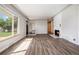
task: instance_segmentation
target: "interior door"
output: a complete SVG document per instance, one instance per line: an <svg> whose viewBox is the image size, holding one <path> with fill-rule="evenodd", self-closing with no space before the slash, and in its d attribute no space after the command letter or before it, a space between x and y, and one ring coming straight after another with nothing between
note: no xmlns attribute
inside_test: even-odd
<svg viewBox="0 0 79 59"><path fill-rule="evenodd" d="M49 21L48 24L48 34L51 34L51 21Z"/></svg>

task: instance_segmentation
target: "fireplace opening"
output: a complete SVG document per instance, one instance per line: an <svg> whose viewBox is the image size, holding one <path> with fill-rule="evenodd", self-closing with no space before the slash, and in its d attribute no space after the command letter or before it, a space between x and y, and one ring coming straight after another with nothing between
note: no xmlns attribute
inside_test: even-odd
<svg viewBox="0 0 79 59"><path fill-rule="evenodd" d="M59 30L55 30L55 35L58 36L59 36Z"/></svg>

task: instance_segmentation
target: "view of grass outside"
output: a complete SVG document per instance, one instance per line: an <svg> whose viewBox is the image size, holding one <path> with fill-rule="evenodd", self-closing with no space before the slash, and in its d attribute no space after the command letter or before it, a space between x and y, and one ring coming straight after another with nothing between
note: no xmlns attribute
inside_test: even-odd
<svg viewBox="0 0 79 59"><path fill-rule="evenodd" d="M0 37L4 37L9 36L13 33L9 32L0 32Z"/></svg>
<svg viewBox="0 0 79 59"><path fill-rule="evenodd" d="M18 21L18 17L10 15L7 15L5 11L1 10L1 7L0 10L0 40L10 37L13 35L17 34L17 27ZM11 18L14 17L14 19ZM12 20L13 20L13 21L12 22ZM13 32L13 30L14 30L14 31Z"/></svg>
<svg viewBox="0 0 79 59"><path fill-rule="evenodd" d="M3 38L8 37L8 36L12 35L12 18L0 12L0 39Z"/></svg>

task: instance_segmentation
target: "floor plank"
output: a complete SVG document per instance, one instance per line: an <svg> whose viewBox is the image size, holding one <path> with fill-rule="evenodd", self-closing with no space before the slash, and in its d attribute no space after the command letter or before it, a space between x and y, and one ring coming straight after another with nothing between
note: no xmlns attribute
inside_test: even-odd
<svg viewBox="0 0 79 59"><path fill-rule="evenodd" d="M24 39L17 43L12 46L8 49L2 53L0 54L5 55L16 55L14 54L20 55L18 54L25 55L79 55L79 46L71 43L63 39L59 38L55 39L57 38L52 38L52 37L48 35L44 35L40 34L42 35L37 35L33 37L28 37L25 39Z"/></svg>

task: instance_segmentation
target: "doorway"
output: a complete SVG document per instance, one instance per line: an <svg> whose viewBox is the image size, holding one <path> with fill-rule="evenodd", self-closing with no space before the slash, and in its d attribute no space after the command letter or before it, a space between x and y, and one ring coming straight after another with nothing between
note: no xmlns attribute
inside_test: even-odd
<svg viewBox="0 0 79 59"><path fill-rule="evenodd" d="M48 21L48 34L53 34L54 32L54 25L53 21Z"/></svg>
<svg viewBox="0 0 79 59"><path fill-rule="evenodd" d="M51 21L48 21L48 34L51 34Z"/></svg>
<svg viewBox="0 0 79 59"><path fill-rule="evenodd" d="M28 21L26 21L26 37L28 34Z"/></svg>

